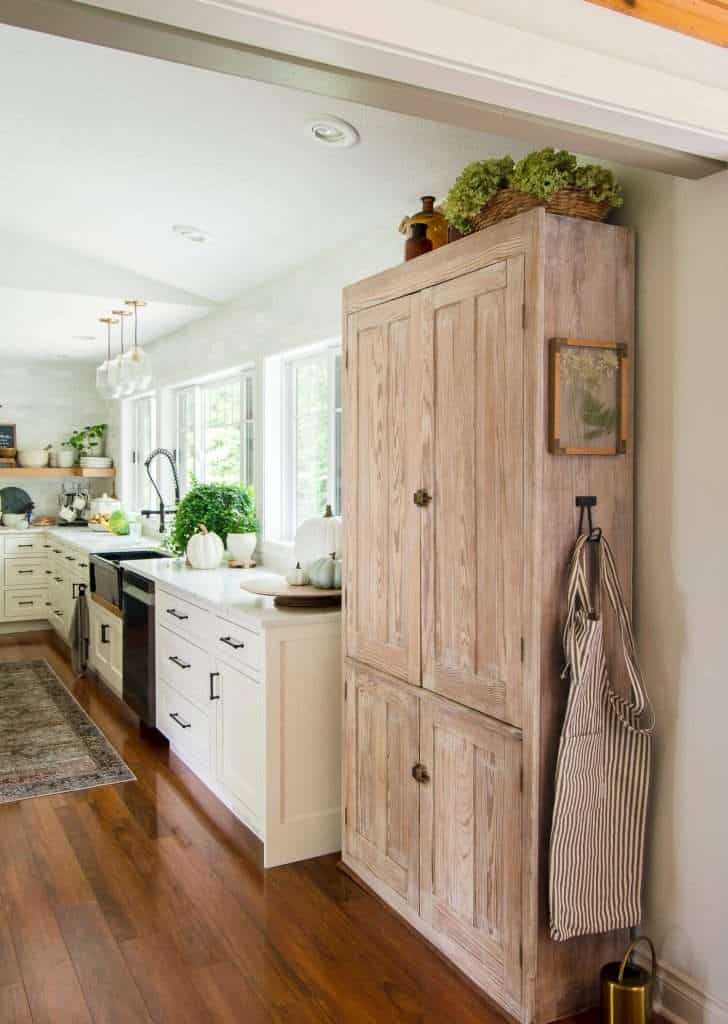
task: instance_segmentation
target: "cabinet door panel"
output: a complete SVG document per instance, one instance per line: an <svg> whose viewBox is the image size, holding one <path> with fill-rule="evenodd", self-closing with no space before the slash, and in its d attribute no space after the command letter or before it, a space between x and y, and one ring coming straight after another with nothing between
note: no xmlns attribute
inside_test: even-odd
<svg viewBox="0 0 728 1024"><path fill-rule="evenodd" d="M418 759L418 699L407 687L362 666L346 667L347 688L346 711L347 747L345 848L349 853L416 909L419 898L418 786L410 774Z"/></svg>
<svg viewBox="0 0 728 1024"><path fill-rule="evenodd" d="M520 1001L521 869L521 741L518 733L477 713L434 698L424 698L421 708L421 758L431 777L421 788L421 915L434 931L445 939L454 958L466 959L468 969L516 1004Z"/></svg>
<svg viewBox="0 0 728 1024"><path fill-rule="evenodd" d="M223 787L238 800L261 830L264 813L264 744L265 728L262 684L244 673L219 664L220 703L218 717L218 775Z"/></svg>
<svg viewBox="0 0 728 1024"><path fill-rule="evenodd" d="M346 577L346 654L419 686L420 682L420 523L412 493L420 486L421 444L421 341L419 335L419 295L390 302L348 317L347 345L344 508Z"/></svg>
<svg viewBox="0 0 728 1024"><path fill-rule="evenodd" d="M523 468L524 464L523 391L523 258L518 256L423 292L423 336L425 340L425 401L424 433L426 488L432 495L432 503L422 510L423 644L423 686L497 718L520 724L523 548Z"/></svg>

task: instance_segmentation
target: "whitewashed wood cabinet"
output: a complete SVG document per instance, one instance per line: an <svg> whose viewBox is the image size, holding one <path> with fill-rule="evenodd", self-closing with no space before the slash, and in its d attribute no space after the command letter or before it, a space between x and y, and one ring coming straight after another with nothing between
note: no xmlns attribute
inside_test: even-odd
<svg viewBox="0 0 728 1024"><path fill-rule="evenodd" d="M339 613L281 612L238 616L220 614L158 584L156 594L157 727L169 740L173 750L263 842L265 867L332 852L341 848L341 623Z"/></svg>
<svg viewBox="0 0 728 1024"><path fill-rule="evenodd" d="M451 959L507 1011L526 1024L556 1020L596 1004L600 966L618 954L625 935L612 933L555 944L548 932L547 875L555 761L566 696L560 640L566 571L578 524L577 495L597 496L596 522L610 539L629 601L632 565L633 450L611 457L551 455L548 444L549 338L566 337L606 340L626 344L631 360L634 342L634 239L630 229L547 214L539 209L508 220L349 287L344 291L344 635L345 641L344 864ZM606 622L607 643L616 640Z"/></svg>

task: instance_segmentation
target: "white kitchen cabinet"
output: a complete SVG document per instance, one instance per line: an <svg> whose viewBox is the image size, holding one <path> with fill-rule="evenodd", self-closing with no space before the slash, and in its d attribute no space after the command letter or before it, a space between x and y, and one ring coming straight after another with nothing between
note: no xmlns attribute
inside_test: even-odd
<svg viewBox="0 0 728 1024"><path fill-rule="evenodd" d="M118 696L122 696L123 678L123 621L91 597L88 602L89 618L89 663L94 670Z"/></svg>
<svg viewBox="0 0 728 1024"><path fill-rule="evenodd" d="M217 676L217 692L219 696L217 766L220 783L251 822L255 823L257 832L263 828L265 796L265 733L263 683L240 671L221 664Z"/></svg>
<svg viewBox="0 0 728 1024"><path fill-rule="evenodd" d="M183 597L157 578L156 602L157 728L169 739L172 749L264 843L264 866L269 867L332 852L340 849L341 805L341 621L339 612L296 612L270 608L270 602L250 600L245 614L237 614L227 605L220 613L194 601L194 595L186 585ZM201 584L212 580L208 574L200 574Z"/></svg>

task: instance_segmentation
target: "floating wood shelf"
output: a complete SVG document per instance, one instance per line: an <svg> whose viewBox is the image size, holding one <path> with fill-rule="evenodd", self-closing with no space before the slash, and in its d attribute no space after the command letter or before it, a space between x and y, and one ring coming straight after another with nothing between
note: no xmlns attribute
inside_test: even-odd
<svg viewBox="0 0 728 1024"><path fill-rule="evenodd" d="M52 468L6 467L0 468L0 477L35 477L39 478L52 477L67 477L102 478L109 479L115 477L116 472L115 468L102 468L94 469L76 467L69 468Z"/></svg>

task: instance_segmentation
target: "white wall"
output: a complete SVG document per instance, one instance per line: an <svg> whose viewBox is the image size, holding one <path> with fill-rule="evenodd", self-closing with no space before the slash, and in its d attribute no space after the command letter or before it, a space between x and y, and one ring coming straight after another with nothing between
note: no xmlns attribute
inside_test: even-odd
<svg viewBox="0 0 728 1024"><path fill-rule="evenodd" d="M725 753L728 699L728 536L723 525L728 503L728 377L726 245L728 234L728 172L696 183L625 172L628 201L620 218L638 229L637 473L636 624L641 661L658 716L650 829L645 931L655 939L665 973L665 1004L680 1016L696 1021L728 1021L728 758Z"/></svg>
<svg viewBox="0 0 728 1024"><path fill-rule="evenodd" d="M98 398L95 387L95 369L87 364L61 364L45 366L41 362L28 366L4 365L0 373L0 422L16 424L18 449L60 444L75 430L86 425L109 421L110 408L106 402ZM2 486L19 486L26 490L36 505L35 514L57 514L57 497L62 483L62 479L46 480L4 477ZM98 482L93 486L97 491L100 486Z"/></svg>

